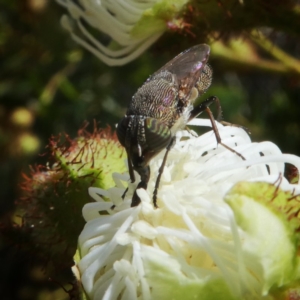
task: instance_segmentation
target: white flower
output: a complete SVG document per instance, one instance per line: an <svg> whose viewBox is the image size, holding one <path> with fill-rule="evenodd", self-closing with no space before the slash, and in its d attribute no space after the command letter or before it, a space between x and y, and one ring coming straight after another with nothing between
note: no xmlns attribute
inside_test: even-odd
<svg viewBox="0 0 300 300"><path fill-rule="evenodd" d="M104 62L110 66L121 65L125 64L133 60L146 50L150 46L164 33L167 28L167 23L172 20L189 0L89 0L57 0L58 3L67 8L71 17L75 21L80 32L80 36L76 33L68 16L64 15L61 22L64 28L68 30L75 41L87 49ZM108 46L102 43L91 34L89 28L98 30L110 38Z"/></svg>
<svg viewBox="0 0 300 300"><path fill-rule="evenodd" d="M129 175L113 174L117 186L106 191L98 188L90 188L89 193L98 202L86 204L83 209L83 214L87 223L79 238L79 245L81 260L78 264L84 289L91 299L163 299L271 299L267 294L271 286L279 286L286 283L286 275L291 273L290 264L294 265L294 247L287 235L277 242L276 237L285 227L273 215L264 220L266 214L250 205L248 211L251 215L255 210L255 216L261 223L268 222L276 232L269 231L269 226L259 224L259 234L263 237L261 253L256 253L254 233L241 229L241 221L237 221L237 211L231 208L241 199L234 200L230 207L224 200L225 194L239 181L262 181L280 185L281 189L291 191L295 194L300 193L300 186L296 184L292 185L283 176L285 163L290 163L300 169L300 158L290 154L282 154L279 148L271 142L251 143L249 136L242 128L218 125L222 142L241 153L247 160L242 160L239 156L217 144L214 133L210 131L198 137L192 132L182 131L177 134L177 142L169 154L158 192L158 209L153 208L152 193L164 151L151 161L151 177L147 191L141 189L137 192L141 200L141 205L130 208L131 198L138 180L133 184L129 184L129 190L123 202L121 196L129 179ZM196 119L191 122L195 125L209 126L209 120ZM241 220L246 220L247 210ZM279 262L275 263L279 255ZM268 246L262 246L265 242Z"/></svg>

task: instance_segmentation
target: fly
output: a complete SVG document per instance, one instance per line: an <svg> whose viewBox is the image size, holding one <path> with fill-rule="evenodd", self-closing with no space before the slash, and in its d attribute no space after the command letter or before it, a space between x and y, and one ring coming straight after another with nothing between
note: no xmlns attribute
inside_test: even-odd
<svg viewBox="0 0 300 300"><path fill-rule="evenodd" d="M152 158L165 149L166 150L161 167L160 167L153 194L153 204L157 208L157 194L162 173L167 160L167 156L175 141L175 135L178 130L184 129L189 121L205 111L208 113L214 131L216 136L217 142L238 155L244 160L243 156L234 150L222 143L213 115L209 107L214 102L218 104L219 113L221 112L219 100L216 96L210 97L197 106L193 106L196 99L207 91L212 81L212 69L207 63L210 52L210 47L204 43L190 48L178 55L147 79L146 81L133 96L128 108L126 114L118 124L117 131L117 135L120 142L125 148L127 153L129 173L131 182L135 182L134 170L139 174L141 179L135 191L132 199L131 206L137 206L141 201L136 192L139 188L147 189L150 176L150 170L149 163Z"/></svg>

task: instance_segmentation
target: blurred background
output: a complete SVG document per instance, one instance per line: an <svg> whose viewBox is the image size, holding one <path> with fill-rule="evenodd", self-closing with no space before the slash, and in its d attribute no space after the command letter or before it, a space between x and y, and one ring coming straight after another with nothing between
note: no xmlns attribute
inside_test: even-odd
<svg viewBox="0 0 300 300"><path fill-rule="evenodd" d="M100 127L114 126L124 114L131 97L147 77L180 52L193 45L209 41L208 37L202 35L198 24L186 30L169 30L148 50L137 59L126 65L119 67L108 67L89 52L77 45L60 26L60 17L67 12L54 1L46 0L24 0L18 1L2 0L0 4L0 207L1 220L11 220L15 207L15 202L22 194L20 187L22 180L22 174L29 174L31 164L46 164L47 158L43 153L50 137L65 132L73 138L87 120L91 125L96 119ZM210 63L214 71L212 86L199 102L210 95L217 95L221 101L224 120L247 127L251 133L253 141L269 140L277 144L283 152L300 155L300 72L279 65L267 50L237 28L233 32L224 32L213 42ZM29 257L11 246L6 240L0 239L0 299L68 299L69 297L55 280L50 281L37 265L28 263ZM275 30L266 27L265 32L271 42L299 62L300 56L300 31L299 18L292 30L283 25ZM240 43L232 47L232 42L238 37L242 38ZM213 1L216 9L220 9L220 1ZM250 56L255 56L254 62L247 62ZM228 49L233 52L228 56Z"/></svg>

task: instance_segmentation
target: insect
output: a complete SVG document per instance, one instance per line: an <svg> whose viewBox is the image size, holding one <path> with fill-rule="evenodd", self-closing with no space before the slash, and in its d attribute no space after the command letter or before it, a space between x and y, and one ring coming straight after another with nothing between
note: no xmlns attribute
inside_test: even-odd
<svg viewBox="0 0 300 300"><path fill-rule="evenodd" d="M128 108L126 114L118 124L117 131L117 135L120 142L125 148L127 153L129 173L131 182L135 182L134 169L140 176L140 181L133 195L131 206L137 206L141 201L136 192L140 188L147 189L148 182L150 177L150 170L149 163L152 158L163 150L166 149L162 164L157 178L153 195L153 204L157 208L157 194L161 177L167 158L168 153L175 142L175 135L177 131L184 128L189 121L197 116L204 111L208 113L214 130L216 135L217 142L234 152L234 150L222 143L212 113L209 108L210 103L216 102L219 107L219 113L221 110L218 98L213 96L208 98L199 105L195 107L193 105L194 101L200 96L205 93L211 84L212 80L212 69L207 63L210 52L210 47L205 44L200 44L186 50L178 55L147 79L146 81L133 96Z"/></svg>

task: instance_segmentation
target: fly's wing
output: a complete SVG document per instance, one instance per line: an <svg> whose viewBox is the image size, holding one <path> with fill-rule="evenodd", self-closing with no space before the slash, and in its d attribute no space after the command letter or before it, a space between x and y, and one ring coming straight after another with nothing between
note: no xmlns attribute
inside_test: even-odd
<svg viewBox="0 0 300 300"><path fill-rule="evenodd" d="M172 74L176 79L179 85L179 90L181 93L180 99L181 97L183 101L190 94L191 90L196 84L200 77L202 71L208 60L210 52L210 47L205 44L199 44L188 49L184 51L178 55L166 64L151 76L147 81L149 81L166 71Z"/></svg>
<svg viewBox="0 0 300 300"><path fill-rule="evenodd" d="M205 44L201 44L192 47L184 51L178 55L174 58L153 74L150 78L164 71L168 71L173 74L177 76L178 80L180 80L188 76L190 76L202 69L207 62L210 52L210 47Z"/></svg>

